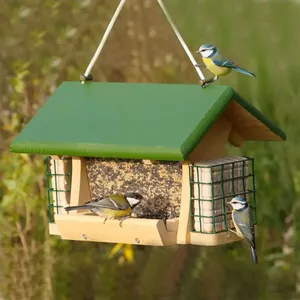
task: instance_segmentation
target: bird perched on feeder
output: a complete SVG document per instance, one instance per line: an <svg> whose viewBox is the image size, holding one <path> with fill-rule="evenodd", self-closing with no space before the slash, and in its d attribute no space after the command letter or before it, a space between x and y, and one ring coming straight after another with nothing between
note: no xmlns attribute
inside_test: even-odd
<svg viewBox="0 0 300 300"><path fill-rule="evenodd" d="M233 208L232 213L232 218L236 231L230 230L235 233L240 237L246 240L246 242L250 245L252 258L254 263L257 263L257 256L256 251L255 236L254 227L251 220L251 213L249 205L243 197L237 196L232 199L229 203Z"/></svg>
<svg viewBox="0 0 300 300"><path fill-rule="evenodd" d="M217 47L213 45L209 44L202 44L196 53L198 53L202 55L202 59L205 65L205 66L198 64L195 65L195 67L205 67L215 75L212 81L210 82L205 82L204 85L207 86L217 80L219 76L224 76L230 73L232 69L244 74L254 77L256 77L255 74L245 70L238 66L231 60L224 58L220 53Z"/></svg>
<svg viewBox="0 0 300 300"><path fill-rule="evenodd" d="M120 225L122 228L122 223L125 219L129 217L131 213L133 208L140 203L143 198L139 193L132 192L128 193L123 194L125 195L119 194L113 194L107 197L102 197L86 202L84 205L64 207L65 211L78 210L89 210L96 213L100 216L105 218L104 223L108 219L121 219Z"/></svg>

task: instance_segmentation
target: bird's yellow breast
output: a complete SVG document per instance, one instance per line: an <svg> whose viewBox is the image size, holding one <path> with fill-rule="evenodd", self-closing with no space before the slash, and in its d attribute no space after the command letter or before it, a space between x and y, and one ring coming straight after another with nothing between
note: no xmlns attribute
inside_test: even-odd
<svg viewBox="0 0 300 300"><path fill-rule="evenodd" d="M125 210L118 210L108 209L102 208L100 211L100 215L104 216L102 217L115 218L121 218L126 216L131 213L132 210L131 207L130 207Z"/></svg>
<svg viewBox="0 0 300 300"><path fill-rule="evenodd" d="M214 74L218 76L222 76L226 75L231 72L231 69L226 67L220 67L215 64L212 60L213 59L207 58L203 58L203 61L206 66L209 70L210 71Z"/></svg>

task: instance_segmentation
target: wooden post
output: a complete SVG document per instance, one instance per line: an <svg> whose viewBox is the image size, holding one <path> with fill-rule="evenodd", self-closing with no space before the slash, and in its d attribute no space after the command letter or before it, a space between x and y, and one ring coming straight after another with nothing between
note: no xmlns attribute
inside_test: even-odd
<svg viewBox="0 0 300 300"><path fill-rule="evenodd" d="M189 169L189 162L185 160L182 164L182 193L181 197L180 214L178 227L177 238L177 243L180 244L189 244L190 242L190 190Z"/></svg>
<svg viewBox="0 0 300 300"><path fill-rule="evenodd" d="M72 183L71 194L70 205L73 206L81 205L85 203L86 202L91 200L91 196L86 167L84 158L80 157L73 157L72 160ZM86 210L79 211L73 210L75 211L70 211L69 214L85 213L88 211Z"/></svg>

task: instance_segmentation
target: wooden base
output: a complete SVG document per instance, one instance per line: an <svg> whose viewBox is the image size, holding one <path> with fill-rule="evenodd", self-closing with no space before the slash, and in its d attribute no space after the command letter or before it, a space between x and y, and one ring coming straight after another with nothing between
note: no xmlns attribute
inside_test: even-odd
<svg viewBox="0 0 300 300"><path fill-rule="evenodd" d="M242 240L237 235L233 233L228 232L223 232L215 234L203 234L195 232L191 232L190 235L190 243L196 245L211 246L215 246L234 242ZM229 233L230 233L230 237L229 234Z"/></svg>
<svg viewBox="0 0 300 300"><path fill-rule="evenodd" d="M104 219L98 216L78 215L55 215L55 221L59 233L62 239L69 240L88 241L114 243L122 243L140 245L163 246L176 244L176 240L178 221L177 219L167 221L167 227L163 220L149 219L141 219L135 218L127 219L122 223L122 227L119 226L120 220L108 220L103 224Z"/></svg>
<svg viewBox="0 0 300 300"><path fill-rule="evenodd" d="M159 246L165 246L177 244L189 244L207 246L215 246L234 242L242 240L234 233L225 232L214 234L203 234L194 232L190 232L188 242L176 240L178 227L178 219L167 220L166 227L162 220L137 219L135 218L125 220L120 228L118 220L108 220L103 224L104 219L97 216L59 215L55 216L56 223L49 224L49 233L52 235L57 235L66 240L88 241L112 243L120 243L140 245Z"/></svg>

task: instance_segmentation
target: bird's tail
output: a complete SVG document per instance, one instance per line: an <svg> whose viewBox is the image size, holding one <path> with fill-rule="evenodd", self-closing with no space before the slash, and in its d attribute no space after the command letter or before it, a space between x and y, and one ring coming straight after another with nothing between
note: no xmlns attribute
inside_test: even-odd
<svg viewBox="0 0 300 300"><path fill-rule="evenodd" d="M255 248L251 246L251 255L254 263L257 264L258 263L257 254Z"/></svg>
<svg viewBox="0 0 300 300"><path fill-rule="evenodd" d="M86 210L90 208L86 205L82 205L80 206L68 206L64 207L65 211L69 211L76 210L84 209Z"/></svg>
<svg viewBox="0 0 300 300"><path fill-rule="evenodd" d="M256 77L255 74L245 70L239 67L236 67L235 70L246 75L253 76L251 77Z"/></svg>

